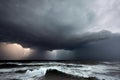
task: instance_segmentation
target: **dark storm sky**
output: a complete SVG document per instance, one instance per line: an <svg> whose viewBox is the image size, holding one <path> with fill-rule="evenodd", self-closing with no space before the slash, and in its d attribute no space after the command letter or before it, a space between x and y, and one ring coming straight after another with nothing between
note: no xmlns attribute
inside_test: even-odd
<svg viewBox="0 0 120 80"><path fill-rule="evenodd" d="M120 19L120 1L116 0L91 0L93 1L87 0L0 0L0 42L5 42L18 43L25 47L27 47L32 48L36 50L32 55L25 59L46 60L62 60L66 59L71 60L75 59L78 60L120 60L120 23L119 25ZM0 54L1 57L3 55L1 54Z"/></svg>

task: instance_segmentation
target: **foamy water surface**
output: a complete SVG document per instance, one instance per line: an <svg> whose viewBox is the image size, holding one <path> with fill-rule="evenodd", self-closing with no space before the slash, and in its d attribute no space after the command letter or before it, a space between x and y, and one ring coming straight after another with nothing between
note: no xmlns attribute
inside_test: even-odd
<svg viewBox="0 0 120 80"><path fill-rule="evenodd" d="M22 67L10 68L1 68L0 71L0 80L8 80L12 79L29 80L38 80L38 79L40 80L41 77L45 76L45 75L47 71L47 70L52 69L57 70L64 73L74 76L79 77L95 77L99 79L100 80L104 80L102 79L109 80L120 80L120 63L118 62L103 62L96 64L80 64L66 63L50 62L48 62L43 63L6 63L9 64L16 64L20 66L22 65L26 65ZM24 72L19 72L22 71Z"/></svg>

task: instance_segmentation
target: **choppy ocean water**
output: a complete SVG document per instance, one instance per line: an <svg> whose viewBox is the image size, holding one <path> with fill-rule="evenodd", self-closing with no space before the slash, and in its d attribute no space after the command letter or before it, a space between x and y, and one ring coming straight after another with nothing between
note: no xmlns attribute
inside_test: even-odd
<svg viewBox="0 0 120 80"><path fill-rule="evenodd" d="M59 80L57 77L63 77L60 80L120 80L120 62L101 62L93 64L91 63L80 63L68 62L70 63L62 62L36 62L26 63L9 62L5 63L0 63L0 80ZM63 78L67 76L71 78ZM48 72L51 77L45 75L48 75ZM91 79L92 77L96 79ZM83 78L85 79L80 79ZM61 75L62 73L62 76ZM48 77L50 78L47 78Z"/></svg>

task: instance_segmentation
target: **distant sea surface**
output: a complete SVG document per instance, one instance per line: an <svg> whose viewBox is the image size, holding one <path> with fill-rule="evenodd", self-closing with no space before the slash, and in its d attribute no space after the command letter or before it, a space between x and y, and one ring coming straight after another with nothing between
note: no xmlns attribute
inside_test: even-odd
<svg viewBox="0 0 120 80"><path fill-rule="evenodd" d="M51 61L51 62L46 61L42 62L37 61L35 62L24 62L26 63L20 62L0 62L0 80L120 80L120 62L89 62L71 61L62 61L57 62Z"/></svg>

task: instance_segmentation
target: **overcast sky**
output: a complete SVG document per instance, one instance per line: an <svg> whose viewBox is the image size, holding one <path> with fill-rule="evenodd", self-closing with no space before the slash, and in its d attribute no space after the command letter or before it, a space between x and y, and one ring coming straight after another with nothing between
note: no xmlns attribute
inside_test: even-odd
<svg viewBox="0 0 120 80"><path fill-rule="evenodd" d="M39 60L93 60L120 60L120 0L1 0L0 3L0 55L0 59L3 60L7 60L11 59L16 60L16 58L7 55L10 55L8 48L9 43L11 47L16 45L15 43L19 44L19 48L21 48L24 50L21 53L25 53L31 52L30 53L27 57L21 58L21 56L20 56L20 60L24 59ZM11 49L10 48L11 53L14 53L20 54L20 52L15 52ZM2 45L4 44L2 43L8 43L6 44ZM12 47L15 49L17 48ZM4 50L3 48L4 45ZM32 51L29 50L31 49ZM7 51L9 52L4 52Z"/></svg>

